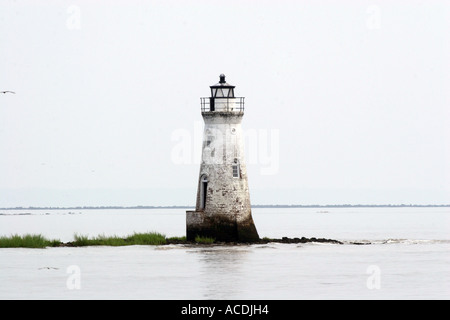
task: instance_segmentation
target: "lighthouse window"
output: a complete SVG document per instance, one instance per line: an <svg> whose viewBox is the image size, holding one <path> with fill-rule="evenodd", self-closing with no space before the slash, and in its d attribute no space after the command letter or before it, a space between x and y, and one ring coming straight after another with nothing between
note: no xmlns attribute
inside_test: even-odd
<svg viewBox="0 0 450 320"><path fill-rule="evenodd" d="M223 89L218 89L216 93L216 97L223 97L224 96L222 90Z"/></svg>
<svg viewBox="0 0 450 320"><path fill-rule="evenodd" d="M229 89L227 88L223 88L222 91L223 91L223 95L224 97L228 97Z"/></svg>
<svg viewBox="0 0 450 320"><path fill-rule="evenodd" d="M238 178L240 177L239 170L239 164L233 164L232 166L233 176L234 178Z"/></svg>
<svg viewBox="0 0 450 320"><path fill-rule="evenodd" d="M213 136L207 136L206 145L208 148L210 146L213 139Z"/></svg>
<svg viewBox="0 0 450 320"><path fill-rule="evenodd" d="M234 89L229 87L224 87L222 88L211 88L211 97L220 97L218 98L225 97L229 97L233 98L234 96Z"/></svg>

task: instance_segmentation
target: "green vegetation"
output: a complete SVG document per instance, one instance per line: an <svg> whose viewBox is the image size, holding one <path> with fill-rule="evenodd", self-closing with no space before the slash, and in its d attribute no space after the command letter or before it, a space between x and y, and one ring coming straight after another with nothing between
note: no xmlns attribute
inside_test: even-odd
<svg viewBox="0 0 450 320"><path fill-rule="evenodd" d="M127 238L127 240L132 242L136 245L159 245L166 244L166 239L165 235L159 233L153 232L149 233L135 233L131 236Z"/></svg>
<svg viewBox="0 0 450 320"><path fill-rule="evenodd" d="M166 244L166 239L164 235L157 233L152 232L148 233L134 233L133 235L123 238L116 236L107 236L101 235L90 239L86 236L78 235L77 234L74 236L75 240L71 243L73 247L74 246L98 246L102 245L109 246L116 246L139 245L159 245Z"/></svg>
<svg viewBox="0 0 450 320"><path fill-rule="evenodd" d="M0 248L39 248L63 246L77 247L90 246L118 246L141 245L154 245L177 244L186 244L193 243L187 241L185 236L181 237L174 237L166 238L165 235L155 232L149 232L147 233L135 233L132 235L125 237L100 235L96 237L90 238L86 235L75 234L73 242L63 243L58 240L49 240L41 235L32 234L27 234L23 236L15 235L8 237L4 236L0 237ZM214 238L196 236L195 243L204 244L211 244L215 242Z"/></svg>
<svg viewBox="0 0 450 320"><path fill-rule="evenodd" d="M61 242L58 240L49 240L41 235L33 234L28 234L21 236L16 234L9 237L4 236L0 237L0 248L20 248L18 247L27 248L36 248L55 247L60 246Z"/></svg>
<svg viewBox="0 0 450 320"><path fill-rule="evenodd" d="M197 235L194 241L187 241L185 237L173 237L167 238L162 234L154 232L136 233L132 235L124 238L116 236L108 236L102 235L92 238L82 235L74 234L74 241L65 243L58 240L49 240L41 235L35 234L28 234L21 236L16 234L9 237L4 236L0 236L0 248L35 248L58 247L71 247L94 246L118 246L141 245L156 245L179 244L191 245L192 244L213 244L217 245L226 244L226 242L216 242L215 238L199 236ZM344 244L336 240L320 238L293 238L283 237L279 239L264 237L256 243L264 244L276 242L279 243L302 243L317 242L339 244ZM357 245L362 243L353 243Z"/></svg>
<svg viewBox="0 0 450 320"><path fill-rule="evenodd" d="M186 236L181 236L183 237L173 237L167 238L167 242L170 243L179 243L186 242Z"/></svg>
<svg viewBox="0 0 450 320"><path fill-rule="evenodd" d="M79 235L74 236L75 240L69 244L76 247L83 246L99 246L103 245L110 246L142 245L153 245L176 244L184 244L188 243L185 236L181 237L173 237L167 238L163 235L159 233L152 232L148 233L135 233L132 235L125 238L120 237L116 236L106 236L102 235L92 238L88 238L87 236ZM195 239L195 243L206 244L211 244L215 242L214 238L203 237L197 236Z"/></svg>
<svg viewBox="0 0 450 320"><path fill-rule="evenodd" d="M197 243L204 244L211 244L215 242L215 239L214 238L198 236L198 234L195 238L195 242Z"/></svg>

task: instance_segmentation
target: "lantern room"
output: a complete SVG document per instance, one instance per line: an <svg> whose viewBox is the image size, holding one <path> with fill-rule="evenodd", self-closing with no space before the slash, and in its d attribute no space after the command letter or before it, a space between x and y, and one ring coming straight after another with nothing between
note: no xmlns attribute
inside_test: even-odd
<svg viewBox="0 0 450 320"><path fill-rule="evenodd" d="M226 82L224 73L219 76L219 82L209 87L211 91L211 96L207 98L201 98L201 109L202 113L218 112L235 113L243 113L244 109L244 97L235 97L234 92L234 86Z"/></svg>
<svg viewBox="0 0 450 320"><path fill-rule="evenodd" d="M229 85L231 84L226 83L224 74L220 74L220 82L212 86L210 86L211 90L211 97L214 98L234 98L234 90L235 86Z"/></svg>

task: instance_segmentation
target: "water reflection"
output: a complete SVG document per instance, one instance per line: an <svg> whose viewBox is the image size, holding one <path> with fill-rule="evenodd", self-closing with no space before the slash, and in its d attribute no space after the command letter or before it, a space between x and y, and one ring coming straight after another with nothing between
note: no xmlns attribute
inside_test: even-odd
<svg viewBox="0 0 450 320"><path fill-rule="evenodd" d="M230 299L242 295L249 283L246 280L245 273L245 265L248 258L252 251L249 246L218 246L216 247L206 247L188 251L190 254L194 254L197 258L199 264L200 278L199 285L204 299Z"/></svg>

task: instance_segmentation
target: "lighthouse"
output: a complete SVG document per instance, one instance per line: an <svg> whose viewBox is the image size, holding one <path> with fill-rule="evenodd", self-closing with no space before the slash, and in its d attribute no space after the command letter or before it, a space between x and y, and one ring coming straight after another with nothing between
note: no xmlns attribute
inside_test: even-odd
<svg viewBox="0 0 450 320"><path fill-rule="evenodd" d="M227 83L225 79L225 75L221 74L219 82L211 86L211 97L201 98L201 112L204 122L202 153L199 175L197 182L197 194L195 211L186 211L186 232L187 240L194 240L196 236L209 237L214 238L218 241L254 242L260 239L252 218L246 166L244 156L244 144L241 124L244 113L244 97L235 97L234 92L235 86Z"/></svg>

